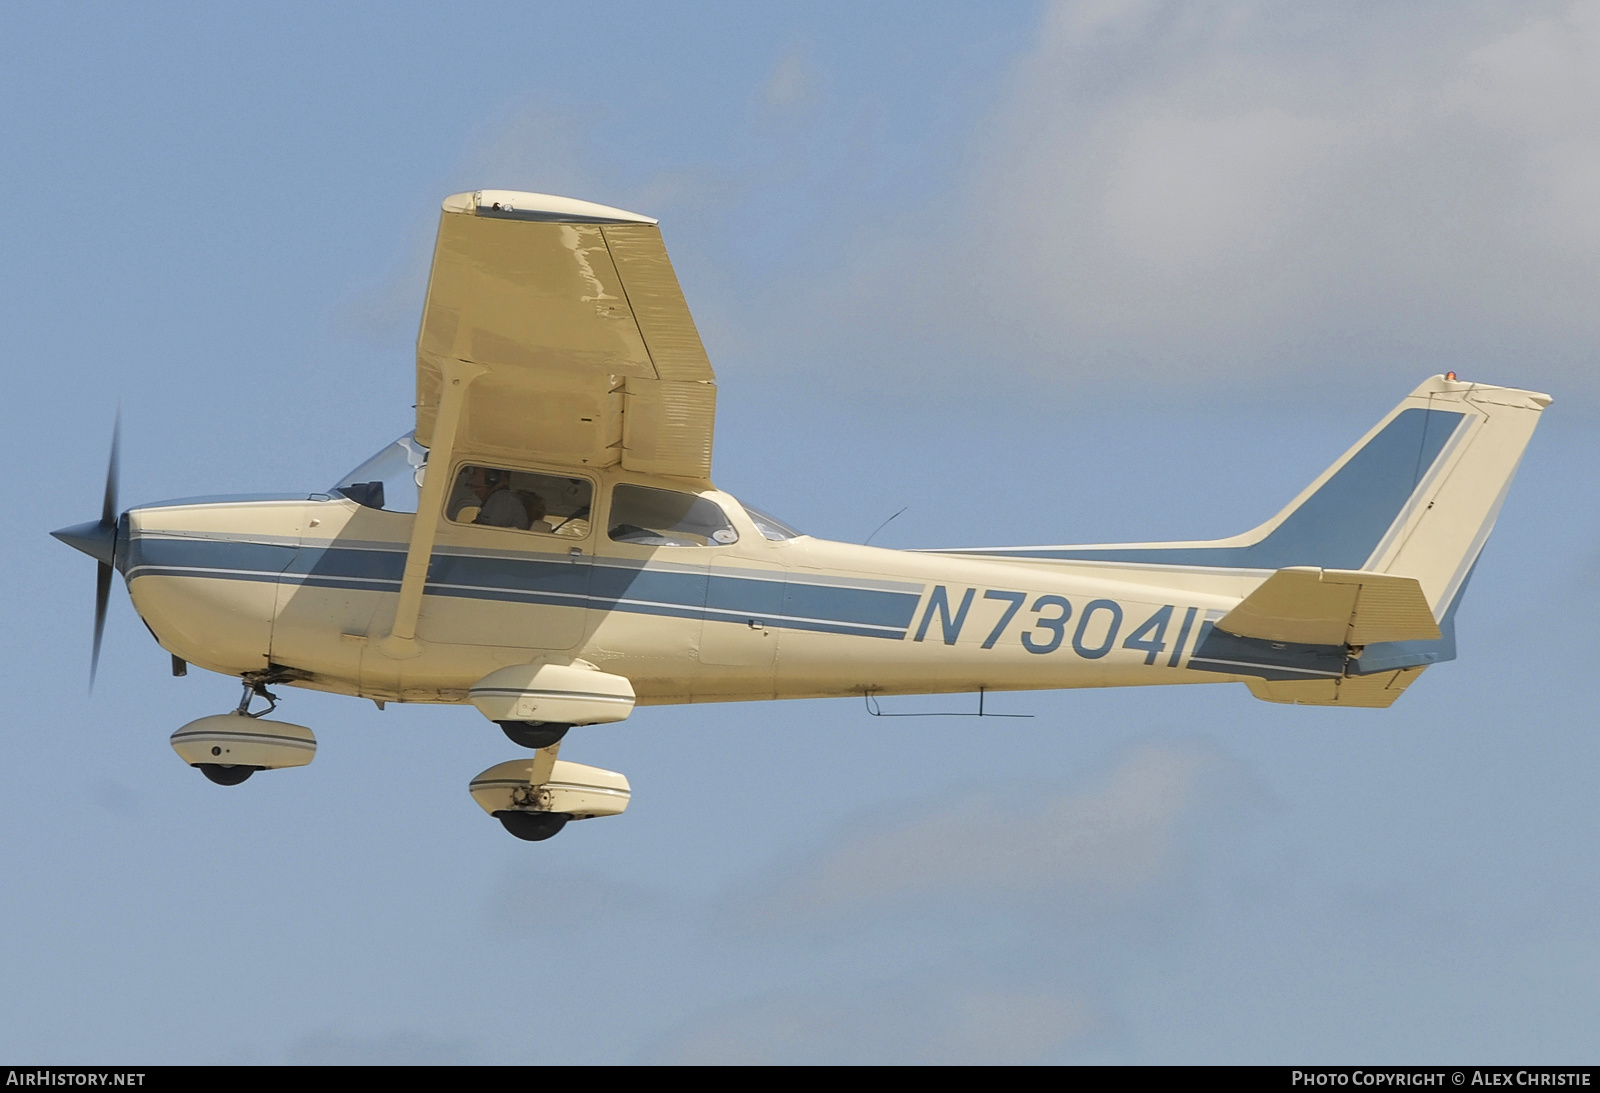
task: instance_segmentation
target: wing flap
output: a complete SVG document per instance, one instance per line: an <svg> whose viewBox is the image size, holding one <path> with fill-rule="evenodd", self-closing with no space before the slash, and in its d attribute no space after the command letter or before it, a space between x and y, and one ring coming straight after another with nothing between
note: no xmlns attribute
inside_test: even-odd
<svg viewBox="0 0 1600 1093"><path fill-rule="evenodd" d="M643 472L709 478L712 426L715 409L715 386L705 382L666 380L645 380L629 378L625 388L621 464L627 469Z"/></svg>

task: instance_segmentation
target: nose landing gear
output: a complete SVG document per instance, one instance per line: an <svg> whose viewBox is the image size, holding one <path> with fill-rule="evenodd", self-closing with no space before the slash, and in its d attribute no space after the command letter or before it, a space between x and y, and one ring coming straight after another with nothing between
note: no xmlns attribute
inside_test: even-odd
<svg viewBox="0 0 1600 1093"><path fill-rule="evenodd" d="M243 682L245 690L238 707L231 713L200 718L173 733L170 743L181 759L198 769L211 782L228 786L239 785L258 771L305 765L313 760L317 743L310 728L263 718L277 706L277 696L267 690L266 684L278 680L246 677ZM255 697L263 697L269 705L257 714L249 711Z"/></svg>

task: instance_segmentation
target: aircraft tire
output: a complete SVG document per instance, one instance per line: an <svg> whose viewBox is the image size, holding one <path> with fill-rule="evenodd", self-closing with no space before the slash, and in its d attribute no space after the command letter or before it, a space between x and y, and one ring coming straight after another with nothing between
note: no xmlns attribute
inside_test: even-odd
<svg viewBox="0 0 1600 1093"><path fill-rule="evenodd" d="M548 747L560 741L572 726L568 724L545 722L511 721L501 721L497 723L512 742L522 747L536 750Z"/></svg>
<svg viewBox="0 0 1600 1093"><path fill-rule="evenodd" d="M510 834L525 841L544 841L559 833L571 817L564 813L533 812L510 810L502 810L493 814Z"/></svg>
<svg viewBox="0 0 1600 1093"><path fill-rule="evenodd" d="M214 783L226 786L238 785L246 780L260 768L252 766L211 764L195 764L203 775Z"/></svg>

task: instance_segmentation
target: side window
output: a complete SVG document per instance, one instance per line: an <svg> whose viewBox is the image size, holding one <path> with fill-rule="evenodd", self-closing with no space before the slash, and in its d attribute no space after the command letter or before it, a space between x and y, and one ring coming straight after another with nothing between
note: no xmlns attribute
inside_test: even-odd
<svg viewBox="0 0 1600 1093"><path fill-rule="evenodd" d="M593 488L588 480L468 464L460 469L446 505L446 515L453 522L514 529L575 539L588 537Z"/></svg>
<svg viewBox="0 0 1600 1093"><path fill-rule="evenodd" d="M658 546L711 546L731 544L737 541L738 535L719 506L712 501L690 494L620 483L613 491L608 533L613 541Z"/></svg>

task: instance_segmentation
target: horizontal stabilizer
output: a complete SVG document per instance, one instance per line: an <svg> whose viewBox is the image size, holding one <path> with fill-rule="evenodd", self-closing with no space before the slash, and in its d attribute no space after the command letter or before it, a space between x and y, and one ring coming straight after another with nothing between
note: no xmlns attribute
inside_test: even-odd
<svg viewBox="0 0 1600 1093"><path fill-rule="evenodd" d="M1278 570L1216 624L1217 628L1235 635L1271 641L1317 645L1363 646L1381 642L1439 639L1442 634L1416 578L1364 571L1292 567Z"/></svg>

